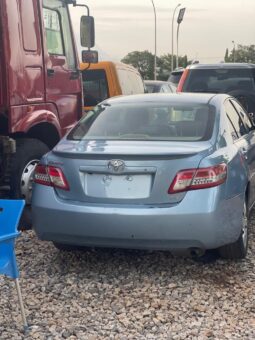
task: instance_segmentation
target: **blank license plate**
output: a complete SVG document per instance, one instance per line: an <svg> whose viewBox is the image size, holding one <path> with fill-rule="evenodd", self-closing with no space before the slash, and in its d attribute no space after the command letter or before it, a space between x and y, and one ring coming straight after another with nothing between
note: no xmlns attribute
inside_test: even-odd
<svg viewBox="0 0 255 340"><path fill-rule="evenodd" d="M141 175L120 175L98 174L85 174L85 192L87 196L102 198L109 198L130 199L148 198L150 194L152 178L151 174Z"/></svg>

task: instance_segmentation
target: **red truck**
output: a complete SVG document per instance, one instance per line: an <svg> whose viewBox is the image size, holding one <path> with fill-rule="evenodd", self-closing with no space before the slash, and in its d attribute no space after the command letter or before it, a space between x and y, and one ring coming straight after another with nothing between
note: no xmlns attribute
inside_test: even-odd
<svg viewBox="0 0 255 340"><path fill-rule="evenodd" d="M34 169L43 154L53 147L60 139L76 122L82 116L82 90L76 46L70 18L69 5L80 6L73 0L0 0L0 157L0 197L25 198L28 208L31 200L32 178ZM91 16L81 16L81 42L84 47L92 47L94 43L94 22Z"/></svg>

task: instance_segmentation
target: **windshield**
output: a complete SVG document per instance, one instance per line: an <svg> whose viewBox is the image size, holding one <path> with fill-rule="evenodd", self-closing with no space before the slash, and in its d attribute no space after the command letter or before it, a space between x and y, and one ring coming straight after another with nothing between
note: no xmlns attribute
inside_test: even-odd
<svg viewBox="0 0 255 340"><path fill-rule="evenodd" d="M93 70L83 70L82 73L83 90L84 96L84 106L94 106L98 104L100 102L109 97L109 93L108 88L106 74L104 70L102 69L95 70L91 69Z"/></svg>
<svg viewBox="0 0 255 340"><path fill-rule="evenodd" d="M188 75L188 77L184 85L183 90L187 92L201 92L224 93L228 93L232 91L239 90L243 90L247 92L251 92L255 90L255 74L253 74L251 69L224 69L221 68L217 69L191 69Z"/></svg>
<svg viewBox="0 0 255 340"><path fill-rule="evenodd" d="M167 103L150 103L134 104L121 103L112 105L106 104L102 104L97 106L84 117L80 121L76 126L69 134L67 139L76 140L155 140L178 141L197 141L208 140L211 138L215 119L215 108L209 105L193 104L178 104L174 105Z"/></svg>

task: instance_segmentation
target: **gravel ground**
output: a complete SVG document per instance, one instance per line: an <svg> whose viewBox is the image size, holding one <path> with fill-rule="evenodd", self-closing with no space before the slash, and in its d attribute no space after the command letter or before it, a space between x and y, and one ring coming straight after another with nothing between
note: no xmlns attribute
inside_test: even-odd
<svg viewBox="0 0 255 340"><path fill-rule="evenodd" d="M0 339L86 339L90 340L101 339L246 339L255 339L255 256L255 233L251 230L250 250L246 260L235 262L221 260L212 256L198 262L188 258L172 257L170 253L121 250L91 250L71 252L61 252L55 249L51 243L38 241L33 232L24 232L17 242L17 255L21 273L21 284L30 330L24 335L22 328L15 288L12 281L0 276ZM251 225L255 226L255 214L253 213Z"/></svg>

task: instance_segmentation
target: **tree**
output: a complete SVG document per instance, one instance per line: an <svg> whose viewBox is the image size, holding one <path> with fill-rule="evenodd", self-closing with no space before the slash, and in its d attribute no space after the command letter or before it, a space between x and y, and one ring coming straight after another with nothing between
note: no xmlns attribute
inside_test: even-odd
<svg viewBox="0 0 255 340"><path fill-rule="evenodd" d="M167 80L170 74L171 70L171 64L172 56L171 54L167 54L160 57L159 65L158 65L160 68L159 72L159 76L158 78L162 80ZM178 66L180 67L184 67L184 68L189 64L188 59L186 55L184 56L179 56L178 61ZM174 55L173 60L174 70L176 67L176 59L177 61L176 55Z"/></svg>
<svg viewBox="0 0 255 340"><path fill-rule="evenodd" d="M154 79L154 55L147 50L141 52L135 51L128 53L121 61L125 63L133 65L134 67L138 69L144 79ZM167 80L170 74L171 70L171 54L167 54L157 58L157 80ZM179 67L186 67L189 63L186 55L179 57ZM176 66L176 55L174 55L174 69Z"/></svg>
<svg viewBox="0 0 255 340"><path fill-rule="evenodd" d="M129 53L121 60L123 63L130 64L136 68L138 69L138 70L141 74L144 80L145 79L154 79L154 58L153 54L146 50L146 51L139 52L141 51L134 51Z"/></svg>
<svg viewBox="0 0 255 340"><path fill-rule="evenodd" d="M255 63L255 45L238 45L237 48L232 50L227 59L226 56L225 54L225 61L232 62L242 62Z"/></svg>
<svg viewBox="0 0 255 340"><path fill-rule="evenodd" d="M224 61L227 62L229 61L229 51L227 47L225 54Z"/></svg>

